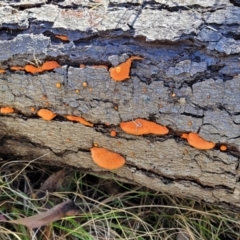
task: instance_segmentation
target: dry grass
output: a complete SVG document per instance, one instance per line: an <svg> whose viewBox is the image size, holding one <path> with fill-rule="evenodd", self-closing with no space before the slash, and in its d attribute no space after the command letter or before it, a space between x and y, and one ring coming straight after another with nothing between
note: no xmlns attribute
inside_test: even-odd
<svg viewBox="0 0 240 240"><path fill-rule="evenodd" d="M161 193L151 191L148 189L121 183L115 180L113 175L112 179L105 179L95 174L87 174L71 170L64 180L62 187L58 191L44 195L41 199L34 198L36 191L47 178L51 174L60 169L46 167L45 165L30 163L18 162L8 162L2 163L0 182L0 214L9 220L36 214L69 198L75 201L80 210L80 214L76 216L66 217L60 221L54 222L47 226L32 230L20 225L7 223L0 223L0 240L11 239L11 240L18 239L24 240L35 239L41 240L48 239L67 239L72 240L83 239L81 240L134 239L142 240L149 239L180 239L180 235L185 235L186 239L205 239L209 240L226 239L240 239L240 233L239 214L203 203L191 200L181 199Z"/></svg>

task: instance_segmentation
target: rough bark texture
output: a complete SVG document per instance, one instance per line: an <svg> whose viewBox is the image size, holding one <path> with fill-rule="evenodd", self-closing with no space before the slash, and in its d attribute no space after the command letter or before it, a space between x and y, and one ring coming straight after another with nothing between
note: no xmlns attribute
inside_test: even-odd
<svg viewBox="0 0 240 240"><path fill-rule="evenodd" d="M126 158L126 166L113 172L121 179L178 196L200 199L210 202L240 207L240 172L239 168L240 138L240 12L239 1L217 0L147 0L143 1L131 0L88 1L78 0L53 1L42 0L0 1L0 68L7 70L0 77L0 107L9 105L16 109L14 114L0 116L0 157L5 158L32 159L48 153L43 159L54 164L66 164L87 170L100 171L104 174L109 173L93 164L89 150L94 143L120 154ZM168 127L172 131L163 137L149 136L135 136L124 133L119 127L120 121L130 121L138 117L152 120ZM116 82L112 80L107 69L93 67L102 64L114 67L132 55L144 57L143 61L136 61L132 64L131 79L121 82ZM57 60L62 67L55 70L34 75L23 71L15 72L10 70L11 66L24 66L27 62L37 60ZM213 150L202 151L189 146L187 142L179 137L182 132L199 132L200 136L217 144ZM44 121L31 112L30 107L47 108L59 115L52 121ZM95 124L93 128L65 120L65 114L80 116ZM65 42L55 37L56 34L67 35L70 41ZM219 147L222 142L228 146L228 152L220 152ZM115 139L109 136L112 128L119 133ZM54 87L57 82L63 83L61 88ZM79 64L85 64L86 68L79 68ZM87 82L88 86L84 87L82 82ZM45 95L47 100L41 99Z"/></svg>

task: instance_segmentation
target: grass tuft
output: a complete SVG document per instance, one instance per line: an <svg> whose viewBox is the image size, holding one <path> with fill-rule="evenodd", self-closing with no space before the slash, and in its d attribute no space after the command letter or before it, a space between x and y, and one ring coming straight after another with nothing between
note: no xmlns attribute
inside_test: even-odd
<svg viewBox="0 0 240 240"><path fill-rule="evenodd" d="M34 193L39 189L41 185L50 175L59 170L55 167L51 167L40 164L19 161L17 162L3 162L0 171L0 219L3 217L9 220L12 220L33 215L43 211L69 198L75 201L80 210L79 215L66 217L59 221L54 222L47 226L32 230L22 225L5 222L0 222L0 240L12 239L25 240L33 239L40 240L54 239L85 240L105 240L122 239L133 240L182 239L233 240L240 240L240 219L239 214L232 211L201 202L179 198L150 190L143 187L122 183L113 178L109 179L103 178L95 173L93 174L88 174L69 169L61 188L57 191L52 193L48 192L40 199L36 199Z"/></svg>

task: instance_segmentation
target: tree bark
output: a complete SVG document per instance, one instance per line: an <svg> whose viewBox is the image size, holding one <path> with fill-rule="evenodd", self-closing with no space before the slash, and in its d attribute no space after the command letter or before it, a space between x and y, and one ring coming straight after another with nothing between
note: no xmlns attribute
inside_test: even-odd
<svg viewBox="0 0 240 240"><path fill-rule="evenodd" d="M229 204L235 207L240 207L239 159L240 155L240 40L240 10L238 1L213 0L148 0L142 1L126 0L92 1L73 0L57 1L37 0L0 2L0 68L7 71L0 75L0 107L10 106L15 109L14 114L0 115L0 158L33 159L43 155L42 160L59 165L65 164L89 171L98 171L107 176L112 173L95 165L91 157L90 148L95 144L121 154L126 160L126 166L112 172L120 179L181 197L187 197L223 205ZM138 118L144 118L166 126L170 129L169 134L162 136L150 135L138 136L130 135L122 131L118 124L123 121L130 121ZM97 65L116 66L131 56L142 56L143 60L133 62L129 79L122 82L116 82L110 77L108 69L95 67ZM24 71L11 71L10 66L25 66L30 61L36 64L38 61L55 60L63 67L33 75ZM202 138L217 144L213 150L199 150L190 146L186 140L179 138L183 132L198 132ZM56 113L57 117L51 121L45 121L31 111L31 106L36 109L47 108ZM81 116L93 123L95 127L89 127L65 120L66 115ZM220 151L220 144L225 144L228 148L227 152ZM69 41L60 40L56 35L68 36ZM116 138L110 136L111 129L118 133ZM56 83L62 83L62 88L56 88ZM85 68L80 68L79 64L84 64Z"/></svg>

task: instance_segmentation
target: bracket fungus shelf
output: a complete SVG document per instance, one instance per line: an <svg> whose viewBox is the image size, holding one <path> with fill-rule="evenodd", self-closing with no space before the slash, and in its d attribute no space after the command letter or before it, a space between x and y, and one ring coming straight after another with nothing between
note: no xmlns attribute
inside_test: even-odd
<svg viewBox="0 0 240 240"><path fill-rule="evenodd" d="M121 167L125 164L125 160L120 154L116 153L104 148L97 147L93 147L89 150L91 150L92 158L95 163L100 167L105 169L112 170L117 169Z"/></svg>
<svg viewBox="0 0 240 240"><path fill-rule="evenodd" d="M121 122L120 125L121 129L127 133L135 135L153 134L158 135L164 135L168 133L169 131L169 129L168 128L157 123L142 119L139 118L128 122Z"/></svg>

